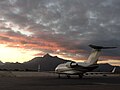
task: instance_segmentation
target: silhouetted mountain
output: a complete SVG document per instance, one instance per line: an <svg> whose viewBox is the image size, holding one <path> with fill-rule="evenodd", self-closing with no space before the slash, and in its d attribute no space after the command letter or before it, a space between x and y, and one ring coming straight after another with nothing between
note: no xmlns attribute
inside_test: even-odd
<svg viewBox="0 0 120 90"><path fill-rule="evenodd" d="M54 71L57 65L63 63L67 62L70 60L65 60L60 58L56 56L52 56L48 54L44 55L46 56L40 57L36 57L29 61L28 62L20 63L16 62L18 63L5 63L4 65L0 65L0 69L3 70L17 70L15 71L19 70L23 70L28 71L28 70L37 71L38 69L39 64L40 66L40 71ZM107 64L100 64L98 68L93 71L98 71L109 72L113 70L114 66L111 65L106 63ZM117 67L116 69L117 70L115 71L120 73L120 67Z"/></svg>
<svg viewBox="0 0 120 90"><path fill-rule="evenodd" d="M116 73L120 73L120 66L116 66L115 74Z"/></svg>
<svg viewBox="0 0 120 90"><path fill-rule="evenodd" d="M40 65L40 70L43 71L50 71L55 69L55 68L58 64L67 62L67 60L64 60L55 56L56 57L51 56L48 54L47 54L43 57L38 57L34 58L31 60L27 62L24 63L22 63L30 69L33 69L33 67L36 71L38 69L38 65Z"/></svg>
<svg viewBox="0 0 120 90"><path fill-rule="evenodd" d="M99 67L93 71L99 71L102 72L100 71L105 72L109 72L113 70L114 66L111 65L107 63L103 64L99 64Z"/></svg>
<svg viewBox="0 0 120 90"><path fill-rule="evenodd" d="M8 63L4 63L4 64L0 66L0 70L23 70L24 68L22 64L20 63L14 63L6 62Z"/></svg>
<svg viewBox="0 0 120 90"><path fill-rule="evenodd" d="M120 67L119 66L113 66L107 63L103 64L99 64L99 67L93 71L102 72L111 72L112 71L114 67L116 67L115 73L120 73Z"/></svg>
<svg viewBox="0 0 120 90"><path fill-rule="evenodd" d="M54 57L48 54L44 55L46 56L40 57L36 57L31 60L27 62L21 63L23 64L17 63L5 63L5 65L0 66L0 69L15 70L32 70L37 71L38 69L38 65L40 65L40 70L43 71L53 71L58 64L67 62L69 60L66 60L59 58L56 56L54 56Z"/></svg>
<svg viewBox="0 0 120 90"><path fill-rule="evenodd" d="M5 64L1 61L0 60L0 65L4 65Z"/></svg>

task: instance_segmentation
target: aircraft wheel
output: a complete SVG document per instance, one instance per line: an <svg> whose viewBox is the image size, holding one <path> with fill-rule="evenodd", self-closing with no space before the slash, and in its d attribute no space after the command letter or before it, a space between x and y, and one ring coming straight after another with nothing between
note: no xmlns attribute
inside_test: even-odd
<svg viewBox="0 0 120 90"><path fill-rule="evenodd" d="M58 78L60 78L60 74L58 74Z"/></svg>
<svg viewBox="0 0 120 90"><path fill-rule="evenodd" d="M83 76L84 75L79 74L79 75L80 80Z"/></svg>
<svg viewBox="0 0 120 90"><path fill-rule="evenodd" d="M67 78L71 78L70 75L67 75Z"/></svg>

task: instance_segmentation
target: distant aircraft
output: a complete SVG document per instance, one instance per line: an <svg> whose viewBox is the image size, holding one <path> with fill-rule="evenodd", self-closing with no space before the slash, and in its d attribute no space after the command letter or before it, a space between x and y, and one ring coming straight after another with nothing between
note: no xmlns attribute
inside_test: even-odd
<svg viewBox="0 0 120 90"><path fill-rule="evenodd" d="M101 49L108 49L117 48L115 47L106 47L93 45L89 45L92 49L93 47L93 50L89 57L88 56L88 60L84 62L73 62L73 61L61 64L60 64L55 68L55 72L59 75L59 79L61 74L65 74L69 79L70 77L70 75L78 75L80 79L81 78L82 78L84 74L84 73L89 72L97 68L98 66L97 62L101 52Z"/></svg>
<svg viewBox="0 0 120 90"><path fill-rule="evenodd" d="M86 76L108 76L115 73L116 68L115 66L111 72L87 72L83 74Z"/></svg>

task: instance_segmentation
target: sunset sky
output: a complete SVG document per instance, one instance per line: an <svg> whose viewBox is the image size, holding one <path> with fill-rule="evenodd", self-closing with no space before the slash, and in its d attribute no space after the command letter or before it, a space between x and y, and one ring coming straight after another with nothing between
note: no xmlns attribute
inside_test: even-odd
<svg viewBox="0 0 120 90"><path fill-rule="evenodd" d="M3 62L24 62L30 60L35 57L42 56L48 53L51 55L60 57L61 58L73 60L80 61L86 60L91 50L91 48L87 46L90 44L106 46L114 46L118 47L117 49L109 50L104 50L100 59L102 64L103 63L109 63L113 65L118 65L120 66L120 34L120 0L0 0L0 60Z"/></svg>

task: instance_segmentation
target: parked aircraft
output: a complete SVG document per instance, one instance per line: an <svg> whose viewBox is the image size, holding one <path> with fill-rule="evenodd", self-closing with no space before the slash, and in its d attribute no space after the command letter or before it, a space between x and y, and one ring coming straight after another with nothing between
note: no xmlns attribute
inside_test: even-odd
<svg viewBox="0 0 120 90"><path fill-rule="evenodd" d="M73 62L73 61L61 64L60 64L56 67L55 72L59 75L59 79L61 74L65 74L69 79L70 77L70 75L78 75L80 79L81 78L82 78L84 73L89 72L97 68L98 66L97 62L99 57L100 57L101 50L104 49L112 49L117 47L106 47L93 45L89 45L93 50L89 57L87 58L89 59L84 62Z"/></svg>
<svg viewBox="0 0 120 90"><path fill-rule="evenodd" d="M87 72L83 74L86 76L108 76L114 74L115 74L116 67L115 66L111 72Z"/></svg>

